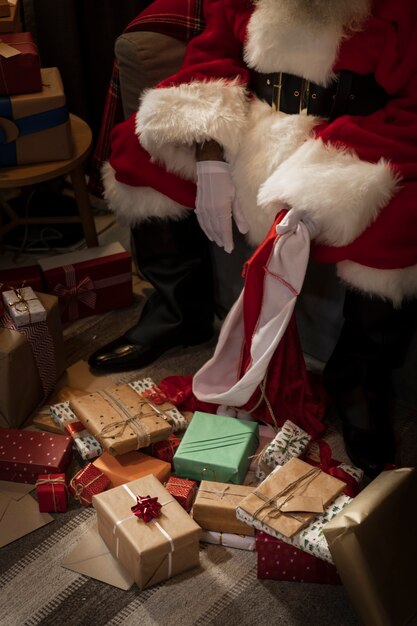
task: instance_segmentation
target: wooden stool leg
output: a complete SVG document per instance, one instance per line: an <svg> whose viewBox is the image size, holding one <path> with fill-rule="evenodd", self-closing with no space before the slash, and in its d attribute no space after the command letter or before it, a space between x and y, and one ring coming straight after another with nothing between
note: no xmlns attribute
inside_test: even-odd
<svg viewBox="0 0 417 626"><path fill-rule="evenodd" d="M91 205L89 199L83 168L82 166L78 166L71 171L70 174L75 196L80 218L83 228L85 239L88 247L98 246L98 240Z"/></svg>

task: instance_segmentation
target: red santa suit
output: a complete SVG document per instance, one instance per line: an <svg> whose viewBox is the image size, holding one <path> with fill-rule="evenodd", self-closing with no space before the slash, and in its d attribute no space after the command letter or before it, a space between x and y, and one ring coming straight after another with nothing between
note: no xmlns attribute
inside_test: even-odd
<svg viewBox="0 0 417 626"><path fill-rule="evenodd" d="M343 24L336 18L322 21L309 19L304 11L294 15L287 0L206 0L206 30L188 44L185 61L180 71L143 95L137 114L113 129L111 156L103 171L106 199L119 216L132 224L151 216L180 219L194 208L196 172L195 144L212 139L222 145L235 183L240 204L249 225L248 239L257 246L264 239L280 206L307 212L318 229L311 252L318 261L336 263L339 276L353 287L398 302L417 295L417 9L416 0L374 0L371 15L361 27L346 34ZM360 76L371 75L387 95L384 105L368 115L345 114L331 120L301 112L290 115L279 112L252 94L249 88L252 73L288 73L326 88L343 70Z"/></svg>

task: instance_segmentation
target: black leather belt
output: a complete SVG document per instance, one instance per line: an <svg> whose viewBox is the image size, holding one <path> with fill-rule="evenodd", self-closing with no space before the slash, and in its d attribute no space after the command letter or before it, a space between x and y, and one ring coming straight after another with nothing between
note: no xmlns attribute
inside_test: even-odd
<svg viewBox="0 0 417 626"><path fill-rule="evenodd" d="M390 98L383 88L377 83L373 74L361 75L348 71L342 70L328 87L323 87L295 75L284 73L262 74L255 71L251 71L250 89L261 99L277 110L289 114L296 114L306 109L307 114L322 117L331 121L343 115L368 115L384 107Z"/></svg>

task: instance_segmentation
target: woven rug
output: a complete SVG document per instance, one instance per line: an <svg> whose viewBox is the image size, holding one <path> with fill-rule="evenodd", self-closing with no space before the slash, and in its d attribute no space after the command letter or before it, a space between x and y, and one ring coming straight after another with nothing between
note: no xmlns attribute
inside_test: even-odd
<svg viewBox="0 0 417 626"><path fill-rule="evenodd" d="M141 592L135 585L127 592L78 574L62 567L62 562L94 521L96 512L91 508L74 508L66 513L55 515L55 521L21 540L2 549L0 585L0 624L7 626L63 625L82 626L90 624L112 626L157 625L180 624L184 626L278 624L282 626L308 625L317 626L328 625L353 626L358 624L351 609L343 587L337 586L258 580L256 576L256 556L254 552L201 544L200 567Z"/></svg>
<svg viewBox="0 0 417 626"><path fill-rule="evenodd" d="M95 511L72 502L67 513L53 514L53 522L3 548L0 553L0 626L68 625L73 626L165 625L202 626L210 624L222 626L244 625L317 626L359 626L343 586L258 580L256 573L256 556L254 552L201 544L200 567L144 591L139 591L135 585L126 592L66 569L60 564L95 521ZM121 334L136 321L150 287L139 280L135 282L135 300L131 307L78 321L63 328L69 366L81 359L86 359L92 351ZM215 344L215 339L205 345L169 351L150 367L121 375L114 375L115 382L150 376L158 383L164 376L193 374L211 355Z"/></svg>

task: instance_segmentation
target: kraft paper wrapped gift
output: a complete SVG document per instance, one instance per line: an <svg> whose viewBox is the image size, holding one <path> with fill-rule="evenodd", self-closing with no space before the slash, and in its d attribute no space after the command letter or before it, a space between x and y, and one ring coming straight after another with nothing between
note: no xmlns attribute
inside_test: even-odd
<svg viewBox="0 0 417 626"><path fill-rule="evenodd" d="M207 479L219 482L242 484L247 473L250 462L250 457L256 450L258 446L258 424L254 422L195 411L188 427L174 456L174 467L176 476L198 480Z"/></svg>
<svg viewBox="0 0 417 626"><path fill-rule="evenodd" d="M165 394L151 378L139 379L128 384L144 398L145 398L160 410L162 410L171 422L173 432L182 432L188 427L189 423L185 416L181 414L179 410L170 402Z"/></svg>
<svg viewBox="0 0 417 626"><path fill-rule="evenodd" d="M2 292L2 299L8 313L11 317L15 325L19 328L25 325L45 321L47 313L45 308L31 287L20 287L7 290Z"/></svg>
<svg viewBox="0 0 417 626"><path fill-rule="evenodd" d="M33 40L31 33L27 32L4 35L0 36L0 96L7 95L14 95L38 92L42 90L42 83L40 67L40 60L37 47ZM0 9L5 5L0 4Z"/></svg>
<svg viewBox="0 0 417 626"><path fill-rule="evenodd" d="M281 540L262 532L256 532L256 539L257 565L257 577L260 579L269 579L296 582L304 582L324 584L342 584L335 566L284 542Z"/></svg>
<svg viewBox="0 0 417 626"><path fill-rule="evenodd" d="M0 479L18 482L36 483L39 474L64 473L71 459L72 442L70 437L49 433L18 429L6 429L0 429Z"/></svg>
<svg viewBox="0 0 417 626"><path fill-rule="evenodd" d="M383 472L358 494L324 529L332 556L351 601L364 626L400 626L408 624L417 610L417 579L416 575L417 543L415 539L417 510L417 470L413 468L403 468Z"/></svg>
<svg viewBox="0 0 417 626"><path fill-rule="evenodd" d="M9 316L3 316L0 321L0 427L19 427L45 398L53 388L60 375L65 371L66 358L57 298L51 295L36 293L47 312L46 321L19 331Z"/></svg>
<svg viewBox="0 0 417 626"><path fill-rule="evenodd" d="M141 590L199 565L199 548L200 528L154 476L150 475L92 497L93 505L96 510L99 533L113 555L118 559L133 578ZM146 511L138 507L142 512L142 517L136 516L132 510L138 502L138 497L156 498L159 510L149 521L145 521Z"/></svg>
<svg viewBox="0 0 417 626"><path fill-rule="evenodd" d="M99 246L59 255L43 258L38 261L42 270L48 293L58 296L60 304L62 321L72 321L130 305L132 301L132 265L131 256L119 242L113 242L107 245Z"/></svg>
<svg viewBox="0 0 417 626"><path fill-rule="evenodd" d="M4 167L62 160L71 158L73 150L71 130L68 109L59 70L55 68L45 68L41 70L43 88L39 92L0 98L0 132L5 138L0 151L0 166Z"/></svg>
<svg viewBox="0 0 417 626"><path fill-rule="evenodd" d="M7 13L4 9L5 16L0 16L0 34L11 33L16 33L21 30L20 9L20 0L8 0L8 6L9 10ZM5 4L3 1L3 6Z"/></svg>
<svg viewBox="0 0 417 626"><path fill-rule="evenodd" d="M200 484L193 507L193 518L202 528L206 530L245 535L255 535L254 529L236 518L236 509L240 502L253 491L252 487L241 485L234 485L203 480Z"/></svg>
<svg viewBox="0 0 417 626"><path fill-rule="evenodd" d="M142 448L146 448L152 443L166 439L172 429L167 417L160 410L155 408L138 394L126 383L83 395L71 398L69 402L70 408L85 427L99 442L106 451L115 456Z"/></svg>
<svg viewBox="0 0 417 626"><path fill-rule="evenodd" d="M272 533L277 532L282 536L291 538L309 524L317 515L325 510L345 488L345 483L294 457L283 466L278 468L272 473L239 504L236 510L237 517L257 529Z"/></svg>
<svg viewBox="0 0 417 626"><path fill-rule="evenodd" d="M10 5L8 1L9 0L0 0L0 17L6 17L10 16Z"/></svg>
<svg viewBox="0 0 417 626"><path fill-rule="evenodd" d="M135 451L115 457L105 452L93 462L93 465L102 471L110 480L112 488L152 473L161 483L165 483L169 476L171 471L171 466L170 464L140 452Z"/></svg>

